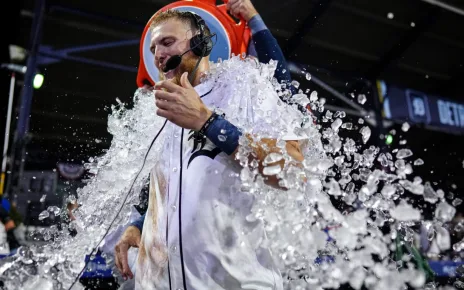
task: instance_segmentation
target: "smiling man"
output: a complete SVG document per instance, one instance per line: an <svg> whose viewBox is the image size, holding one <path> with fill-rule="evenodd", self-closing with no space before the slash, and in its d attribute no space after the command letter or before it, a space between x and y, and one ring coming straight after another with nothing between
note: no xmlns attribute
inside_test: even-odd
<svg viewBox="0 0 464 290"><path fill-rule="evenodd" d="M163 74L164 79L155 85L154 92L157 109L156 114L168 120L164 133L164 151L151 171L149 203L143 226L143 235L137 227L129 227L116 247L116 263L125 278L134 278L127 264L127 247L140 246L136 277L136 289L282 289L282 279L266 243L264 227L261 221L248 221L254 196L242 191L242 184L239 176L243 163L254 162L261 174L265 166L283 167L286 159L281 159L269 164L262 162L269 153L281 153L282 147L277 146L277 132L284 131L284 149L295 163L301 162L303 158L298 140L303 138L292 133L294 125L290 124L292 111L282 105L270 82L266 83L256 92L259 96L248 99L241 92L249 92L248 82L236 83L237 79L228 81L226 71L214 78L207 55L211 47L209 30L201 18L191 13L169 10L159 14L152 22L151 50L155 57L155 65ZM244 138L251 146L246 148L252 150L249 160L236 160L242 146L238 144L243 131L238 127L242 119L255 128L261 137L257 139L257 135L247 134ZM277 176L268 173L264 181L269 185L280 188ZM283 116L270 124L265 122L263 112L274 117ZM172 66L172 61L181 55L180 64ZM252 70L254 66L244 62L243 66ZM216 113L214 108L227 114ZM210 78L204 77L209 72Z"/></svg>

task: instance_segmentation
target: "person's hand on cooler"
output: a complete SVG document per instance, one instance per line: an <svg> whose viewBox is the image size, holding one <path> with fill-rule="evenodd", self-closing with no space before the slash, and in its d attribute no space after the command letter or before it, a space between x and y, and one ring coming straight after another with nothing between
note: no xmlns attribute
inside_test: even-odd
<svg viewBox="0 0 464 290"><path fill-rule="evenodd" d="M135 226L129 226L125 231L115 247L115 263L122 276L125 281L129 278L133 280L134 276L129 266L128 259L128 250L132 247L138 248L141 240L141 232L139 228Z"/></svg>
<svg viewBox="0 0 464 290"><path fill-rule="evenodd" d="M256 15L259 13L257 11L251 2L250 0L229 0L226 6L229 11L231 15L237 18L245 20L247 22Z"/></svg>

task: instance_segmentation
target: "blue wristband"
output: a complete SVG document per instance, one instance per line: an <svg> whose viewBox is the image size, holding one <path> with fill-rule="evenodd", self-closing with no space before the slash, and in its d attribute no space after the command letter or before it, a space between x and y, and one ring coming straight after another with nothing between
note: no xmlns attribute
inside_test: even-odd
<svg viewBox="0 0 464 290"><path fill-rule="evenodd" d="M222 116L217 116L214 121L210 124L205 133L206 137L214 144L220 149L227 154L230 155L235 151L239 144L239 139L242 134L237 127L232 124L228 121Z"/></svg>
<svg viewBox="0 0 464 290"><path fill-rule="evenodd" d="M248 25L250 28L253 36L257 32L268 29L264 22L259 14L258 14L254 16L248 21Z"/></svg>
<svg viewBox="0 0 464 290"><path fill-rule="evenodd" d="M129 224L130 226L134 226L138 228L142 234L142 232L143 226L146 213L145 214L141 216L136 220Z"/></svg>

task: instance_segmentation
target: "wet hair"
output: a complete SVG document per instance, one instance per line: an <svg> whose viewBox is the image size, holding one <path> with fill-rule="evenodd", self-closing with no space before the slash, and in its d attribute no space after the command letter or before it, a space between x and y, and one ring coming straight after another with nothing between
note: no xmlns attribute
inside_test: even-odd
<svg viewBox="0 0 464 290"><path fill-rule="evenodd" d="M152 29L165 22L171 19L176 19L188 25L192 30L195 34L199 29L196 20L191 12L185 12L173 9L169 9L161 12L154 17L150 24L150 28ZM210 36L211 32L208 26L205 23L204 28L204 36Z"/></svg>

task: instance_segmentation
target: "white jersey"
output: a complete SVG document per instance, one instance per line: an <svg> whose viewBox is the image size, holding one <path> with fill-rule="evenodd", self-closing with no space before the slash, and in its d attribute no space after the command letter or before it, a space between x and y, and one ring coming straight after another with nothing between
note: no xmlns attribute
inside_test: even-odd
<svg viewBox="0 0 464 290"><path fill-rule="evenodd" d="M246 221L253 203L253 196L240 190L241 183L239 176L241 168L231 157L222 152L209 139L200 140L195 138L193 131L181 128L171 123L167 123L164 133L164 152L151 172L149 204L144 224L141 245L137 264L136 289L197 289L282 289L283 285L281 276L271 253L266 247L266 235L261 221ZM266 133L267 137L276 137L273 130L281 131L279 124L294 129L292 114L286 112L270 83L266 89L259 89L266 94L264 99L255 100L243 95L231 85L220 85L211 79L195 87L205 104L212 109L221 109L232 124L236 124L245 120L260 127L258 131ZM287 140L303 139L288 132ZM180 186L180 157L182 153L182 183ZM265 121L267 115L273 120ZM260 110L255 110L258 103Z"/></svg>

